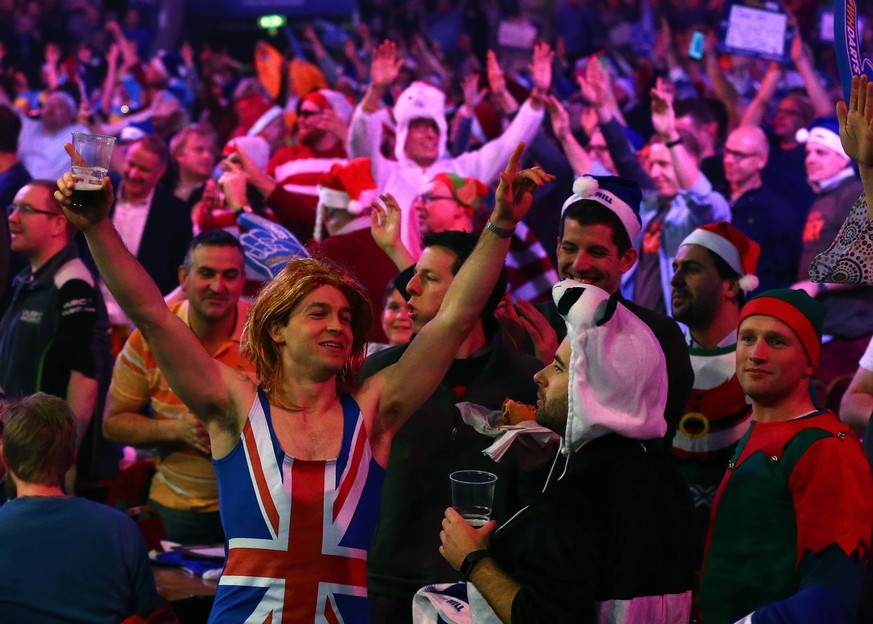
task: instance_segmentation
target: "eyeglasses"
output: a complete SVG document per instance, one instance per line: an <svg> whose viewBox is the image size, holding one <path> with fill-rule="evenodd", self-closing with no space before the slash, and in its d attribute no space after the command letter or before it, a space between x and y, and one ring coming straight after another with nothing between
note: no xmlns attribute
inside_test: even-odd
<svg viewBox="0 0 873 624"><path fill-rule="evenodd" d="M430 203L434 201L444 200L451 201L456 201L454 197L450 196L442 196L434 195L429 193L425 193L419 196L419 200L424 204Z"/></svg>
<svg viewBox="0 0 873 624"><path fill-rule="evenodd" d="M27 216L34 214L43 214L53 216L64 216L63 213L43 210L35 208L31 205L22 203L23 204L11 204L6 209L6 213L9 218L17 209L19 215Z"/></svg>
<svg viewBox="0 0 873 624"><path fill-rule="evenodd" d="M323 112L320 110L302 110L297 114L298 118L303 119L307 119L311 117L320 115Z"/></svg>
<svg viewBox="0 0 873 624"><path fill-rule="evenodd" d="M729 149L725 149L724 153L727 158L729 156L737 160L741 160L760 155L757 153L746 153L734 150Z"/></svg>

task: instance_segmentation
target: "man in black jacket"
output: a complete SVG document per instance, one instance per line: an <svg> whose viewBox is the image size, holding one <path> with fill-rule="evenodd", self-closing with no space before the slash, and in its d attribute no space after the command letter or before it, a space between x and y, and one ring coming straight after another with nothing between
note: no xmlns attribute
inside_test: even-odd
<svg viewBox="0 0 873 624"><path fill-rule="evenodd" d="M455 470L476 469L491 472L498 476L492 517L505 521L534 494L540 492L545 476L538 470L523 471L507 456L499 465L481 453L494 441L463 422L455 404L465 400L498 411L506 398L533 404L536 393L531 377L542 365L510 345L495 326L494 311L506 288L505 274L495 287L482 315L482 321L462 344L442 384L394 437L384 486L379 521L368 558L368 584L372 622L381 623L411 622L412 596L420 586L459 577L436 551L433 536L451 499L449 475ZM424 236L424 250L406 287L414 333L419 331L438 312L449 285L475 245L476 236L465 232L447 231ZM374 354L365 361L361 373L362 380L397 361L408 345L401 345ZM541 463L548 463L547 449L542 451Z"/></svg>
<svg viewBox="0 0 873 624"><path fill-rule="evenodd" d="M476 530L452 508L445 509L439 553L468 581L465 590L474 621L494 621L483 617L490 609L505 623L635 621L687 622L690 614L692 577L690 495L680 475L665 453L650 452L642 442L663 436L667 426L662 417L667 395L665 358L651 329L617 298L594 286L568 280L553 287L554 299L569 329L552 362L533 377L538 386L536 421L561 436L562 466L540 496L507 523L490 522ZM431 597L447 588L427 586L416 599L416 610L427 611L421 604L441 604ZM607 383L621 374L619 392ZM456 602L452 608L464 610L467 606Z"/></svg>
<svg viewBox="0 0 873 624"><path fill-rule="evenodd" d="M622 299L619 289L622 275L631 269L637 261L637 252L632 243L642 229L638 212L641 199L640 186L627 179L611 176L583 176L574 183L574 194L565 201L562 212L557 251L559 277L594 285L617 298L649 327L655 335L666 358L669 389L664 415L668 426L665 440L671 440L692 388L694 377L682 332L676 322L668 317ZM544 363L551 362L559 342L567 332L564 323L553 303L549 301L538 309L521 301L517 311L534 341L537 356Z"/></svg>

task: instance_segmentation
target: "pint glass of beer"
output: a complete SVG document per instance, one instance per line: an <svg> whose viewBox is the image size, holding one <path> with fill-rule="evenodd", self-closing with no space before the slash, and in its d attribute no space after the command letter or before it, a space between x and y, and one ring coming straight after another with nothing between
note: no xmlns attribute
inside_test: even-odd
<svg viewBox="0 0 873 624"><path fill-rule="evenodd" d="M84 164L74 161L71 169L75 183L71 200L73 209L81 210L93 207L97 202L102 191L103 179L107 173L116 137L74 132L72 136L72 145L84 160Z"/></svg>

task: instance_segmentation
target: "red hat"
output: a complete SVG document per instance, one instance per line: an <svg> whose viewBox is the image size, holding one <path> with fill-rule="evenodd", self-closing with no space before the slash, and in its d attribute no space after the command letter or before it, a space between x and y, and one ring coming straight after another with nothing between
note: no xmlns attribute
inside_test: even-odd
<svg viewBox="0 0 873 624"><path fill-rule="evenodd" d="M755 274L761 246L726 221L720 221L698 227L682 241L681 245L693 244L698 245L710 250L721 258L740 276L739 283L741 289L747 293L756 289L760 282Z"/></svg>
<svg viewBox="0 0 873 624"><path fill-rule="evenodd" d="M456 201L472 216L475 212L481 202L482 198L486 196L488 192L488 187L482 182L475 178L467 178L455 174L447 173L439 173L434 176L433 183L440 182L447 187Z"/></svg>
<svg viewBox="0 0 873 624"><path fill-rule="evenodd" d="M301 100L304 102L310 102L316 105L320 109L330 109L336 112L340 118L344 123L348 123L354 108L352 104L345 95L339 92L327 89L321 89L308 94Z"/></svg>
<svg viewBox="0 0 873 624"><path fill-rule="evenodd" d="M325 209L344 210L353 215L361 215L375 198L377 194L377 186L371 172L371 162L369 158L357 158L342 164L334 164L328 172L321 175L317 183L318 204L315 235L316 240L320 240L323 216Z"/></svg>

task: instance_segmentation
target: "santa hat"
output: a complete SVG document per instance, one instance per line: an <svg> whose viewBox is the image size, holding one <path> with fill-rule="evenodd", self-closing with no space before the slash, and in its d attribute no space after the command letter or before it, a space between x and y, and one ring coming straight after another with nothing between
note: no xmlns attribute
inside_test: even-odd
<svg viewBox="0 0 873 624"><path fill-rule="evenodd" d="M226 144L222 150L222 156L225 157L239 151L245 154L260 170L265 170L269 161L270 153L270 149L269 145L265 139L259 136L242 136L233 138Z"/></svg>
<svg viewBox="0 0 873 624"><path fill-rule="evenodd" d="M445 185L450 191L455 201L466 209L468 213L472 216L481 203L482 198L486 196L488 192L488 187L482 182L475 178L465 178L456 174L446 173L440 173L433 177L433 183L439 182Z"/></svg>
<svg viewBox="0 0 873 624"><path fill-rule="evenodd" d="M334 210L343 210L353 215L362 215L377 196L377 186L371 172L371 162L369 158L355 158L344 164L334 164L328 172L321 175L317 183L318 203L314 236L315 240L321 240L321 233L324 216L327 209Z"/></svg>
<svg viewBox="0 0 873 624"><path fill-rule="evenodd" d="M393 110L396 125L397 137L395 147L395 155L398 161L406 161L405 146L410 122L416 119L430 119L436 123L439 133L439 144L438 157L442 157L446 151L447 125L445 115L445 92L423 82L415 81L401 93Z"/></svg>
<svg viewBox="0 0 873 624"><path fill-rule="evenodd" d="M755 274L761 246L724 220L714 223L705 225L697 228L683 240L680 246L691 244L702 246L719 256L740 276L739 285L743 292L747 293L756 289L760 282Z"/></svg>
<svg viewBox="0 0 873 624"><path fill-rule="evenodd" d="M839 123L836 117L821 117L817 118L806 128L802 128L797 131L795 138L800 143L816 143L824 146L845 158L849 158L842 145L839 133Z"/></svg>
<svg viewBox="0 0 873 624"><path fill-rule="evenodd" d="M741 310L739 325L749 316L758 315L770 316L781 321L790 327L800 340L811 366L816 369L820 360L823 323L826 312L825 306L802 290L782 289L773 289L749 300Z"/></svg>
<svg viewBox="0 0 873 624"><path fill-rule="evenodd" d="M583 175L575 180L573 187L573 194L563 204L561 213L562 217L569 206L580 200L589 200L602 204L616 214L622 223L631 241L635 241L641 230L641 222L639 211L642 195L640 187L637 183L627 179L615 176L603 176Z"/></svg>
<svg viewBox="0 0 873 624"><path fill-rule="evenodd" d="M282 109L278 106L272 106L261 114L248 130L246 133L249 136L259 136L269 124L277 118L283 115Z"/></svg>
<svg viewBox="0 0 873 624"><path fill-rule="evenodd" d="M348 123L351 117L353 110L353 106L345 95L337 91L326 89L320 89L306 95L300 102L310 102L316 105L320 109L329 109L334 111L344 123Z"/></svg>
<svg viewBox="0 0 873 624"><path fill-rule="evenodd" d="M618 295L611 296L600 288L571 280L562 280L553 286L553 299L566 324L571 353L568 369L568 416L561 449L566 454L574 451L585 442L610 433L638 440L662 438L666 431L665 410L668 384L665 356L660 344L651 329L622 303Z"/></svg>

